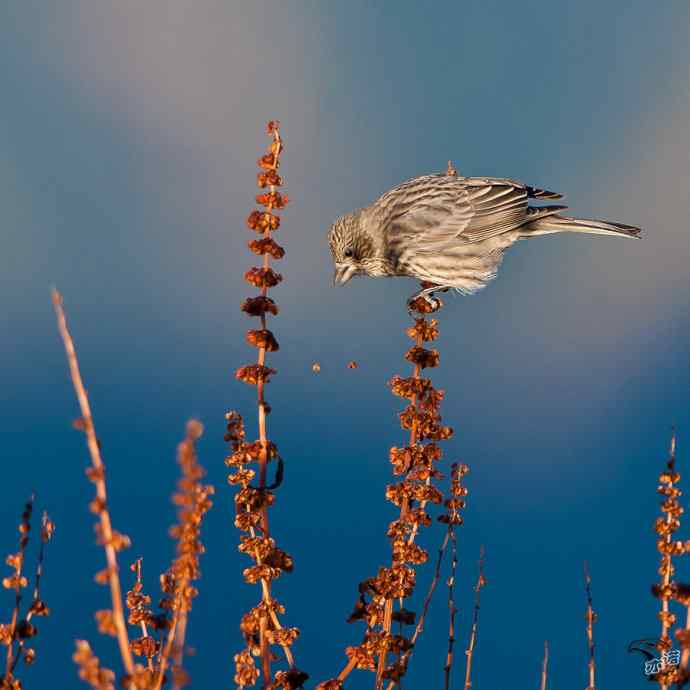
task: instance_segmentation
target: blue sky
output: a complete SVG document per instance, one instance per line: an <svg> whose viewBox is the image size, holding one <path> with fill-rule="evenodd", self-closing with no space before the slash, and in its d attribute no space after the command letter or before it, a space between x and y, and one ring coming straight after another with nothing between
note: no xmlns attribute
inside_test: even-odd
<svg viewBox="0 0 690 690"><path fill-rule="evenodd" d="M592 573L601 686L644 687L636 660L626 652L628 641L656 634L655 602L648 592L658 567L651 526L657 513L656 476L665 458L671 424L679 426L679 467L686 467L690 396L687 193L690 157L688 4L493 2L436 3L200 2L25 2L4 6L0 14L0 225L1 403L4 474L0 514L5 552L14 549L14 527L25 496L33 489L58 523L44 586L54 616L41 623L37 664L24 674L25 688L41 687L59 675L64 688L80 686L70 659L73 638L89 637L106 660L115 646L96 636L91 612L108 604L91 579L103 557L93 543L84 441L69 425L77 413L48 295L53 284L63 292L108 466L115 524L133 538L132 557L142 554L151 589L173 551L165 530L175 517L168 499L176 477L174 450L187 418L197 415L207 426L199 454L219 492L206 529L202 587L189 628L195 688L232 680L232 657L240 644L238 618L257 595L242 579L230 490L224 480L223 413L234 408L253 419L252 390L234 380L234 370L255 356L243 339L249 324L237 307L252 292L241 278L250 263L244 219L253 206L255 161L265 145L264 121L280 118L286 141L283 173L292 202L284 215L285 281L274 294L283 311L273 326L282 348L271 360L280 373L270 385L270 432L288 463L272 521L278 540L295 556L296 571L277 586L292 623L304 632L296 648L297 660L317 681L336 673L361 631L345 624L360 582L389 558L384 532L393 514L382 493L389 478L388 447L404 441L386 380L407 371L404 300L415 288L410 280L358 280L334 290L325 233L335 216L365 204L399 181L443 168L451 157L462 174L506 176L565 192L573 213L642 225L648 232L640 243L597 237L542 237L510 249L497 280L476 297L449 299L441 315L441 365L433 378L447 392L443 416L456 432L445 458L470 464L467 522L460 533L459 652L469 629L472 584L480 543L487 547L487 577L475 671L478 688L536 687L544 637L550 640L553 684L587 681L582 561L588 559ZM409 686L441 681L447 619L439 597L411 668ZM370 677L353 675L349 688L369 687ZM442 536L436 528L422 542L433 549ZM431 574L429 566L418 578L423 590Z"/></svg>

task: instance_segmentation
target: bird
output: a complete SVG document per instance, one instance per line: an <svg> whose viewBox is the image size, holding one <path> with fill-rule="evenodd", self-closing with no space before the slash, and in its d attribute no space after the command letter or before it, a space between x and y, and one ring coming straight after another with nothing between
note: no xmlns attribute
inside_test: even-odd
<svg viewBox="0 0 690 690"><path fill-rule="evenodd" d="M408 309L421 296L434 307L439 301L432 298L434 292L451 289L463 294L472 294L486 286L496 275L506 249L519 240L560 232L596 234L633 238L640 237L641 228L617 222L577 218L561 215L567 205L532 205L540 202L561 199L564 195L507 178L459 176L450 163L446 174L428 174L406 181L386 192L371 204L337 218L328 232L329 247L335 267L333 284L344 285L357 275L376 277L408 276L422 281L422 288L408 300Z"/></svg>

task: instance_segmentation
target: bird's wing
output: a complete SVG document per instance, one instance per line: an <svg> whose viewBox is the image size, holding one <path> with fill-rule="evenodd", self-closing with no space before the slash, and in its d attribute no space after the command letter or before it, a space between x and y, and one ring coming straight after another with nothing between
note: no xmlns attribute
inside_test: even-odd
<svg viewBox="0 0 690 690"><path fill-rule="evenodd" d="M387 193L376 203L381 205L386 233L390 242L414 243L417 251L436 251L450 243L475 243L520 227L528 220L528 192L525 186L510 180L486 178L458 178L432 175L420 178L404 184Z"/></svg>

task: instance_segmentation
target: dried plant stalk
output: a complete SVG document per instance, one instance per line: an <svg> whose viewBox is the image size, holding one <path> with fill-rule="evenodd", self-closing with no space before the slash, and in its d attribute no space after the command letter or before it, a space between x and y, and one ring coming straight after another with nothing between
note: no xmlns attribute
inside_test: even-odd
<svg viewBox="0 0 690 690"><path fill-rule="evenodd" d="M584 564L584 572L587 603L587 608L585 618L587 624L586 629L588 648L588 686L586 690L596 690L595 677L595 654L594 631L594 623L597 619L597 615L594 611L591 590L591 578L586 561Z"/></svg>
<svg viewBox="0 0 690 690"><path fill-rule="evenodd" d="M210 498L214 493L214 486L200 483L206 473L198 462L195 445L203 432L203 426L198 420L190 420L187 424L185 437L178 446L178 460L183 476L178 482L178 490L173 496L173 501L178 507L178 523L171 528L170 535L177 540L177 554L170 567L161 577L161 585L164 595L160 606L171 614L165 644L159 646L158 660L152 690L160 690L175 644L178 649L177 656L179 660L173 668L174 684L179 687L187 683L187 675L181 665L183 653L184 633L179 630L180 621L184 618L186 627L187 616L192 607L192 602L198 593L193 583L200 578L199 557L205 550L200 540L200 534L204 516L212 505ZM144 637L141 642L153 642L152 638ZM149 644L149 649L155 649L154 644Z"/></svg>
<svg viewBox="0 0 690 690"><path fill-rule="evenodd" d="M453 660L453 654L455 638L455 625L456 607L454 599L454 593L455 573L457 566L457 543L454 533L451 538L452 550L451 570L451 575L448 580L448 605L450 616L448 643L448 648L444 670L444 686L445 690L449 690L450 686L450 676Z"/></svg>
<svg viewBox="0 0 690 690"><path fill-rule="evenodd" d="M19 549L16 554L11 554L7 557L6 561L13 571L11 575L3 579L3 588L14 590L15 597L10 626L3 626L2 635L2 642L7 644L6 664L2 682L8 686L14 681L13 672L16 662L14 642L18 640L18 620L22 597L22 590L28 585L28 581L23 573L23 569L31 526L31 519L35 497L32 495L25 504L18 530L20 535L19 542Z"/></svg>
<svg viewBox="0 0 690 690"><path fill-rule="evenodd" d="M406 672L413 650L418 638L422 632L430 604L441 576L441 568L445 552L449 543L454 536L454 526L462 523L460 511L464 506L464 501L458 501L457 496L466 496L466 491L461 483L461 479L469 470L468 466L455 464L452 467L451 498L445 502L447 511L438 519L448 525L444 538L438 551L433 577L424 600L421 613L417 621L414 632L410 639L410 646L400 657L397 663ZM410 611L406 614L409 622L414 622L414 613ZM390 680L386 690L393 690L396 681ZM399 618L403 618L401 611L397 612ZM483 576L480 586L484 585ZM454 571L451 576L454 577Z"/></svg>
<svg viewBox="0 0 690 690"><path fill-rule="evenodd" d="M478 626L481 595L481 590L486 584L486 580L484 576L484 560L485 554L483 545L480 549L480 555L478 563L478 578L474 589L475 593L475 598L471 632L468 647L466 651L466 665L464 686L464 690L469 690L471 686L471 674L473 657L478 635Z"/></svg>
<svg viewBox="0 0 690 690"><path fill-rule="evenodd" d="M464 501L458 497L466 495L466 490L461 483L462 478L468 470L467 466L453 463L451 474L451 493L454 497L445 502L449 513L440 517L441 521L447 522L451 546L451 571L447 582L448 590L448 605L450 617L449 627L448 648L446 660L444 667L444 690L450 690L450 676L453 660L455 637L455 618L457 611L454 596L454 589L457 566L457 539L454 528L456 524L462 524L462 519L459 514L459 508L464 507Z"/></svg>
<svg viewBox="0 0 690 690"><path fill-rule="evenodd" d="M549 652L548 641L544 640L544 652L541 671L541 679L540 690L547 690L548 666Z"/></svg>
<svg viewBox="0 0 690 690"><path fill-rule="evenodd" d="M73 341L67 326L62 297L59 292L53 290L52 295L58 326L66 352L72 381L81 411L81 417L77 425L85 432L92 465L87 471L87 476L96 486L96 498L91 504L91 510L99 516L99 522L97 526L98 542L105 548L107 567L106 573L111 595L112 611L102 618L108 620L117 638L120 653L126 673L131 675L134 667L124 615L117 557L117 552L129 545L129 539L113 529L107 503L105 468L102 458L87 394L82 381L76 352Z"/></svg>
<svg viewBox="0 0 690 690"><path fill-rule="evenodd" d="M31 606L26 617L28 621L34 616L46 616L51 612L41 597L40 588L43 574L46 548L48 543L52 538L56 527L45 510L42 516L39 553L38 558L34 582L34 586Z"/></svg>
<svg viewBox="0 0 690 690"><path fill-rule="evenodd" d="M177 625L174 647L172 655L173 663L173 675L172 690L179 690L183 687L188 684L187 674L183 670L182 664L184 655L188 615L188 611L181 611Z"/></svg>
<svg viewBox="0 0 690 690"><path fill-rule="evenodd" d="M676 615L670 612L669 603L672 598L680 600L684 599L682 592L683 586L672 581L675 570L672 558L687 553L690 549L690 541L682 541L674 540L673 536L680 526L680 516L683 510L678 500L683 493L676 485L680 480L680 475L676 469L676 435L672 436L666 470L660 473L658 491L664 498L661 504L662 517L657 518L655 522L655 530L658 534L657 549L661 555L661 562L658 572L662 580L652 587L652 592L661 602L661 609L658 615L661 625L661 633L657 645L661 660L661 670L650 677L658 682L662 690L667 690L672 683L685 682L685 672L676 665L666 663L673 644L668 633L676 621Z"/></svg>
<svg viewBox="0 0 690 690"><path fill-rule="evenodd" d="M662 600L662 610L659 614L663 621L668 620L669 628L675 620L674 614L672 622L664 613L664 601L668 611L668 601L673 600L686 608L685 626L674 631L674 635L679 643L681 651L675 650L670 651L671 644L669 639L668 648L661 654L662 671L656 678L660 685L666 683L668 687L674 682L676 689L685 687L690 681L690 670L688 666L690 655L690 584L671 581L664 587L663 580L661 585L655 584L652 589L654 595ZM676 470L676 435L674 430L671 438L667 471L660 476L659 492L667 497L662 504L662 511L667 517L657 519L655 526L657 532L660 536L657 545L664 555L669 552L669 561L671 555L690 553L690 542L673 541L669 535L680 527L680 517L684 511L678 500L681 494L675 485L680 479L680 475ZM662 567L660 574L665 575L664 561L662 557ZM672 566L669 578L674 574Z"/></svg>
<svg viewBox="0 0 690 690"><path fill-rule="evenodd" d="M405 378L397 376L389 382L393 393L410 401L399 417L402 428L409 431L409 445L389 450L394 474L404 476L403 481L387 486L386 498L400 509L399 517L390 524L387 534L392 545L392 562L390 567L380 568L376 577L365 580L359 586L360 595L349 621L363 620L367 625L363 643L346 649L349 662L338 676L320 684L317 690L335 690L343 687L343 681L355 667L376 672L375 687L380 690L385 680L398 685L406 671L406 665L413 642L401 632L396 634L391 633L393 621L402 625L415 624L416 614L405 608L405 601L414 591L416 574L413 566L428 561L428 553L414 542L420 526L427 526L432 522L425 509L428 503L441 503L444 497L431 481L441 475L434 464L441 458L441 450L437 442L450 438L453 430L442 425L439 409L444 392L434 389L430 379L421 376L422 369L439 366L439 352L424 347L425 343L435 340L438 335L437 321L425 318L442 307L440 299L433 303L419 297L409 308L420 315L407 333L414 343L404 357L413 364L412 376ZM460 494L446 501L447 508L458 511L465 504L459 496L467 495L464 487L459 487ZM398 659L387 665L388 654L395 655ZM393 610L397 600L400 609Z"/></svg>
<svg viewBox="0 0 690 690"><path fill-rule="evenodd" d="M288 198L277 190L283 183L278 173L283 145L278 122L270 121L267 128L271 141L269 151L259 159L258 187L269 190L256 196L256 202L264 207L264 211L252 210L247 220L248 227L261 235L260 239L250 241L248 246L252 252L263 257L262 266L249 269L245 275L245 281L261 290L258 296L245 300L241 309L249 315L260 318L261 329L247 331L247 341L258 349L257 364L242 366L236 371L236 378L257 387L258 423L259 438L253 443L246 442L243 418L233 411L226 414L227 432L225 438L231 445L232 452L226 459L226 465L235 471L227 477L230 483L240 488L235 496L236 516L235 525L247 535L242 537L239 549L254 561L254 565L243 570L246 582L260 584L262 596L259 604L242 617L241 627L247 646L235 656L235 681L240 688L255 685L260 674L254 663L253 653L260 655L264 688L282 688L289 690L302 687L308 675L296 667L291 647L300 632L297 628L284 628L279 619L285 608L272 597L272 582L283 573L292 571L293 561L291 556L277 547L269 529L268 508L275 500L274 491L282 481L283 464L276 445L267 438L267 416L271 409L265 398L265 385L276 372L265 365L267 353L278 350L279 346L274 334L267 329L267 314L278 315L278 306L268 295L268 290L283 280L270 266L270 258L281 259L285 251L273 239L272 234L280 225L280 218L275 212L288 204ZM272 672L274 657L270 647L281 646L289 669ZM269 485L266 471L271 460L277 465L274 482ZM258 488L250 484L257 473L246 465L258 463Z"/></svg>
<svg viewBox="0 0 690 690"><path fill-rule="evenodd" d="M393 620L408 625L415 622L415 614L405 608L404 603L414 590L415 572L412 565L424 563L428 558L427 552L414 543L420 525L429 525L431 520L425 509L428 502L442 503L442 493L430 481L440 475L434 464L441 458L441 450L436 442L451 437L452 429L441 425L439 406L444 394L433 388L430 379L421 377L421 369L438 366L438 351L425 349L422 345L438 336L437 322L421 316L406 333L416 342L405 356L413 365L413 375L408 378L394 377L390 384L394 394L409 400L409 404L400 415L402 429L410 431L409 444L402 448L393 447L389 454L396 475L404 475L403 482L387 486L386 497L400 509L400 516L388 527L393 553L392 565L387 568L380 568L377 576L360 583L360 598L349 621L364 620L367 624L364 642L358 646L345 649L350 661L337 678L326 682L342 681L353 668L367 669L376 672L376 687L381 688L385 679L398 683L405 672L406 652L411 649L412 641L402 634L394 635L391 631ZM440 302L434 307L421 298L413 307L421 315L438 310ZM398 656L397 660L388 667L386 663L389 652ZM399 611L393 612L393 603L399 601Z"/></svg>
<svg viewBox="0 0 690 690"><path fill-rule="evenodd" d="M88 642L83 640L76 640L76 650L73 656L73 660L77 665L79 669L79 677L91 686L95 690L115 690L115 675L113 671L105 667L101 666L100 661L93 653Z"/></svg>
<svg viewBox="0 0 690 690"><path fill-rule="evenodd" d="M22 683L14 674L19 663L22 659L27 666L35 662L36 654L34 649L25 644L37 635L38 630L31 622L33 616L48 616L51 612L40 596L40 585L43 572L46 545L53 535L54 525L45 512L42 519L40 537L40 543L34 579L34 586L31 601L24 615L21 614L23 591L28 585L28 579L25 574L25 566L34 502L33 494L25 503L18 529L20 535L18 551L7 556L6 563L11 569L11 574L2 580L3 588L14 591L14 601L10 624L0 624L0 644L7 646L5 670L0 679L0 690L21 690Z"/></svg>
<svg viewBox="0 0 690 690"><path fill-rule="evenodd" d="M146 656L147 661L147 668L153 678L154 665L153 658L159 651L161 644L149 635L149 627L157 628L161 627L155 619L150 609L151 597L144 592L142 558L140 557L129 567L135 574L136 579L132 588L126 594L126 604L129 611L128 624L138 626L141 632L141 637L132 640L131 646L134 655Z"/></svg>

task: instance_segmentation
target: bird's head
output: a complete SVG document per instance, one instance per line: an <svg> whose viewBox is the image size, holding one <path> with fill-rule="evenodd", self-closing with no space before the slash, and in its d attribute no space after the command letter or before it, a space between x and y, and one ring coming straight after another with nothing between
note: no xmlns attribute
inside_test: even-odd
<svg viewBox="0 0 690 690"><path fill-rule="evenodd" d="M335 265L334 284L343 285L356 275L369 273L368 267L373 257L374 250L373 243L361 224L362 211L356 211L338 218L331 226L328 237L331 254Z"/></svg>

